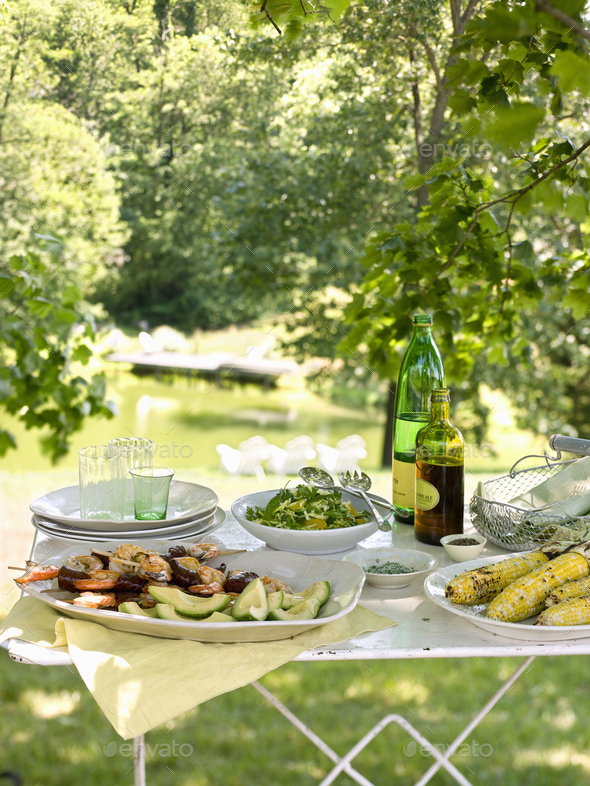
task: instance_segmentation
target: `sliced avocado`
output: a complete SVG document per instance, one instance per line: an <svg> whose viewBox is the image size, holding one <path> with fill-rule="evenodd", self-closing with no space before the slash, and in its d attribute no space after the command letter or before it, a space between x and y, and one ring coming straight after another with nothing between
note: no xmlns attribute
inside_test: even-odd
<svg viewBox="0 0 590 786"><path fill-rule="evenodd" d="M158 603L155 608L156 612L158 618L165 620L181 621L186 622L193 621L188 617L184 617L178 614L172 604L162 604Z"/></svg>
<svg viewBox="0 0 590 786"><path fill-rule="evenodd" d="M207 598L200 598L189 595L174 587L161 587L153 586L148 588L149 592L159 604L171 604L176 611L188 617L196 619L201 619L208 616L214 612L223 610L231 602L231 596L221 593L217 593Z"/></svg>
<svg viewBox="0 0 590 786"><path fill-rule="evenodd" d="M227 608L223 609L221 613L222 613L225 615L233 618L232 611L233 610L229 607L225 607Z"/></svg>
<svg viewBox="0 0 590 786"><path fill-rule="evenodd" d="M267 595L263 584L261 578L256 578L250 582L236 599L232 607L232 614L235 619L239 621L261 621L267 618L269 610Z"/></svg>
<svg viewBox="0 0 590 786"><path fill-rule="evenodd" d="M282 605L282 610L288 610L298 605L303 602L304 598L302 596L286 593L284 593L284 597Z"/></svg>
<svg viewBox="0 0 590 786"><path fill-rule="evenodd" d="M317 581L305 590L292 595L285 593L282 609L289 610L295 606L301 604L304 600L317 599L322 606L328 599L330 594L330 586L329 581Z"/></svg>
<svg viewBox="0 0 590 786"><path fill-rule="evenodd" d="M235 622L231 614L228 615L225 611L221 612L214 612L208 617L202 620L202 622L217 622L222 623Z"/></svg>
<svg viewBox="0 0 590 786"><path fill-rule="evenodd" d="M119 612L152 618L157 618L156 608L142 609L137 602L128 601L120 604L118 608Z"/></svg>
<svg viewBox="0 0 590 786"><path fill-rule="evenodd" d="M268 614L270 619L282 621L288 621L314 619L317 615L321 605L318 599L312 598L306 600L295 606L291 610L277 609Z"/></svg>
<svg viewBox="0 0 590 786"><path fill-rule="evenodd" d="M274 610L283 608L284 595L286 594L281 590L270 594L267 597L269 612Z"/></svg>

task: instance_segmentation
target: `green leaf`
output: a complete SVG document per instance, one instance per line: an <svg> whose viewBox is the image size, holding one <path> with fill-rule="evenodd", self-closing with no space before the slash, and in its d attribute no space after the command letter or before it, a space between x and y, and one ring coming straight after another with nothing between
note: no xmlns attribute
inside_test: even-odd
<svg viewBox="0 0 590 786"><path fill-rule="evenodd" d="M15 287L15 282L11 277L4 275L0 274L0 296L4 297L10 294Z"/></svg>
<svg viewBox="0 0 590 786"><path fill-rule="evenodd" d="M561 90L565 93L569 93L576 89L586 96L590 95L590 61L589 56L581 52L579 54L569 50L558 51L555 56L555 60L551 72L558 77Z"/></svg>
<svg viewBox="0 0 590 786"><path fill-rule="evenodd" d="M515 244L513 247L513 255L514 259L520 261L528 267L533 267L536 259L536 256L532 245L528 239Z"/></svg>
<svg viewBox="0 0 590 786"><path fill-rule="evenodd" d="M41 319L47 317L53 308L53 304L45 298L40 298L27 299L26 304L31 314Z"/></svg>
<svg viewBox="0 0 590 786"><path fill-rule="evenodd" d="M84 344L80 344L74 351L71 358L73 362L80 362L84 365L88 363L93 354L92 350Z"/></svg>
<svg viewBox="0 0 590 786"><path fill-rule="evenodd" d="M0 426L0 457L4 456L9 449L14 449L18 446L15 438L13 434L9 431L3 430Z"/></svg>
<svg viewBox="0 0 590 786"><path fill-rule="evenodd" d="M534 135L539 124L543 121L545 114L544 109L527 102L521 102L508 107L497 107L495 111L496 119L487 129L487 133L492 140L509 148L515 148L523 142L530 140Z"/></svg>
<svg viewBox="0 0 590 786"><path fill-rule="evenodd" d="M590 295L586 289L571 289L562 301L563 307L571 308L574 318L578 320L585 316L590 310Z"/></svg>
<svg viewBox="0 0 590 786"><path fill-rule="evenodd" d="M565 206L566 212L569 217L579 222L584 222L588 215L588 201L586 197L580 194L572 194L565 199Z"/></svg>
<svg viewBox="0 0 590 786"><path fill-rule="evenodd" d="M465 114L477 107L477 101L468 91L464 90L456 89L449 98L448 103L449 107L459 114Z"/></svg>

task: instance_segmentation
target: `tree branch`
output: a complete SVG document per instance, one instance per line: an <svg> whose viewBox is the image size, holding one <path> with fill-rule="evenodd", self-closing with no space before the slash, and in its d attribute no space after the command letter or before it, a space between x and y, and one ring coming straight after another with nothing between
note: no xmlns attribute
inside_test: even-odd
<svg viewBox="0 0 590 786"><path fill-rule="evenodd" d="M456 38L461 35L463 31L463 28L461 16L461 0L450 0L450 6L453 29L453 31Z"/></svg>
<svg viewBox="0 0 590 786"><path fill-rule="evenodd" d="M266 7L268 0L264 0L260 9L260 12L265 14L279 34L279 35L283 34L281 30L275 22L273 18L270 14Z"/></svg>
<svg viewBox="0 0 590 786"><path fill-rule="evenodd" d="M443 88L443 83L440 72L433 49L431 47L426 40L419 38L415 39L420 43L425 50L429 61L435 76L437 88L440 92Z"/></svg>
<svg viewBox="0 0 590 786"><path fill-rule="evenodd" d="M469 0L465 10L461 16L460 20L463 30L471 18L474 14L477 6L480 0Z"/></svg>
<svg viewBox="0 0 590 786"><path fill-rule="evenodd" d="M449 257L447 261L433 278L422 292L422 294L426 294L440 276L450 268L469 236L472 232L481 214L497 204L511 202L513 207L523 196L549 177L557 170L578 159L583 152L590 147L590 139L588 139L567 158L556 164L536 180L520 189L511 192L499 198L480 205L476 210L473 218L457 246Z"/></svg>
<svg viewBox="0 0 590 786"><path fill-rule="evenodd" d="M590 31L585 28L582 24L571 17L561 10L552 6L547 0L532 0L538 10L549 14L569 28L574 30L580 35L590 41Z"/></svg>

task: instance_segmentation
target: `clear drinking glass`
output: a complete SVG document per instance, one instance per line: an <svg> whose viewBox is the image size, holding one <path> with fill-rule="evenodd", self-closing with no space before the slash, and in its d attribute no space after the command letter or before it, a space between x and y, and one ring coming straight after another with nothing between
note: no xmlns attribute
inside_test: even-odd
<svg viewBox="0 0 590 786"><path fill-rule="evenodd" d="M125 438L117 438L109 440L109 446L118 450L121 459L124 487L124 512L125 518L133 519L135 515L134 508L133 478L129 472L134 466L153 466L155 458L155 441L145 438L127 437Z"/></svg>
<svg viewBox="0 0 590 786"><path fill-rule="evenodd" d="M93 519L124 520L124 494L123 471L119 454L116 448L105 445L96 445L83 448L78 451L79 459L79 478L80 514L82 518Z"/></svg>
<svg viewBox="0 0 590 786"><path fill-rule="evenodd" d="M141 467L137 466L129 470L133 480L135 519L140 520L161 520L166 518L170 486L174 471L166 467L148 466Z"/></svg>

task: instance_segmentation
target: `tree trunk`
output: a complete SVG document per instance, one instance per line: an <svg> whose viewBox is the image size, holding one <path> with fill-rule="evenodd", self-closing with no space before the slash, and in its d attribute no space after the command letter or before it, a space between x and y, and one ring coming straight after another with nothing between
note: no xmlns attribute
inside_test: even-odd
<svg viewBox="0 0 590 786"><path fill-rule="evenodd" d="M393 436L394 414L394 409L396 386L396 382L390 381L388 386L389 394L386 405L386 421L382 451L381 468L387 468L392 466L392 452Z"/></svg>

